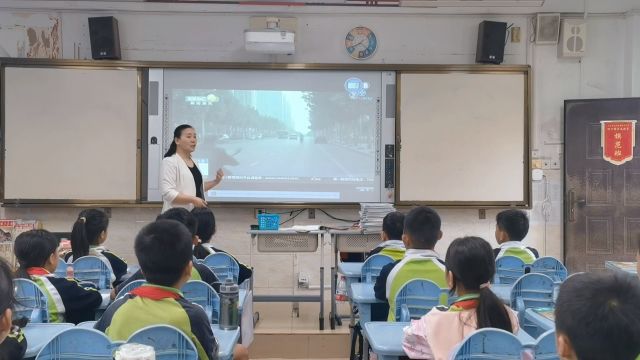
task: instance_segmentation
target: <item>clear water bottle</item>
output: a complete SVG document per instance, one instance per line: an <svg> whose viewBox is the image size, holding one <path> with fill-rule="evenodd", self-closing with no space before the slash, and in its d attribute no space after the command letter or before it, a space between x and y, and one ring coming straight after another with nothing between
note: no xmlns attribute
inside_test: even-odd
<svg viewBox="0 0 640 360"><path fill-rule="evenodd" d="M239 326L239 312L238 308L239 296L239 287L231 278L227 278L224 283L220 287L220 308L221 312L220 317L220 328L226 330L236 330Z"/></svg>

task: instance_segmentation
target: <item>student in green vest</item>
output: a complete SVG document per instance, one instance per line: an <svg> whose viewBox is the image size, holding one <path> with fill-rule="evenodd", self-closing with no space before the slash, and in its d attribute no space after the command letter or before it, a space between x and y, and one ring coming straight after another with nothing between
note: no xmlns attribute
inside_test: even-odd
<svg viewBox="0 0 640 360"><path fill-rule="evenodd" d="M196 233L198 225L196 217L189 211L183 208L172 208L157 216L156 220L175 220L186 226L190 232L192 237L192 252L194 245L201 243ZM191 269L191 276L190 280L200 280L205 282L212 286L218 293L219 290L220 282L212 271L205 264L194 263ZM141 268L124 282L119 285L116 290L116 294L125 286L132 281L136 280L145 279Z"/></svg>
<svg viewBox="0 0 640 360"><path fill-rule="evenodd" d="M437 212L429 207L421 206L410 210L405 217L402 239L407 250L403 259L387 265L383 267L374 287L376 299L386 300L389 305L389 309L387 317L387 321L395 321L394 307L397 294L404 284L414 279L424 279L432 281L444 289L448 287L445 277L445 263L434 250L436 243L442 238L441 220ZM372 312L372 319L379 315Z"/></svg>
<svg viewBox="0 0 640 360"><path fill-rule="evenodd" d="M510 209L498 213L496 217L496 224L495 237L500 247L494 250L495 259L497 259L503 256L514 256L523 260L525 264L531 264L539 257L537 249L525 246L522 242L529 230L529 219L524 211L514 209Z"/></svg>
<svg viewBox="0 0 640 360"><path fill-rule="evenodd" d="M59 259L58 249L59 239L51 233L45 230L30 230L19 235L16 239L14 245L14 252L20 266L16 273L16 277L29 279L36 283L47 297L49 310L49 322L66 322L77 323L95 319L95 312L103 302L107 304L109 300L109 294L103 296L94 288L79 282L75 279L60 278L54 275Z"/></svg>
<svg viewBox="0 0 640 360"><path fill-rule="evenodd" d="M380 244L369 253L369 256L376 254L386 255L397 261L403 258L406 250L404 243L401 239L402 238L404 223L404 214L400 212L396 211L387 214L383 219L381 237L383 242Z"/></svg>
<svg viewBox="0 0 640 360"><path fill-rule="evenodd" d="M620 272L609 273L584 273L572 275L561 285L555 308L556 342L559 357L564 360L634 360L640 358L640 283L636 277Z"/></svg>
<svg viewBox="0 0 640 360"><path fill-rule="evenodd" d="M20 326L26 325L26 321L18 326L12 319L12 309L16 302L14 290L12 271L9 265L0 257L0 359L22 359L27 349L27 343L23 332Z"/></svg>

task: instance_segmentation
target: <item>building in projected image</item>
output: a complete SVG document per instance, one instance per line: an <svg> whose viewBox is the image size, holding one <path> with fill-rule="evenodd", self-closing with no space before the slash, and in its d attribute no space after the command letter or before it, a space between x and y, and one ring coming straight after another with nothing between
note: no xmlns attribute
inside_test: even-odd
<svg viewBox="0 0 640 360"><path fill-rule="evenodd" d="M288 128L293 129L295 125L291 115L291 107L287 98L286 97L285 92L279 91L253 90L231 90L233 96L243 105L251 107L257 111L260 115L273 117L279 120Z"/></svg>

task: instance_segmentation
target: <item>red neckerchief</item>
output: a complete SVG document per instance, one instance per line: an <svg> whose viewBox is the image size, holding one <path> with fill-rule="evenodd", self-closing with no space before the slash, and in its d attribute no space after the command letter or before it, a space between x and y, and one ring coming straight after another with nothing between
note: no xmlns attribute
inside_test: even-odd
<svg viewBox="0 0 640 360"><path fill-rule="evenodd" d="M181 296L177 293L164 289L158 287L150 286L145 286L143 285L129 292L129 293L140 297L149 299L154 300L160 300L168 298L179 299Z"/></svg>
<svg viewBox="0 0 640 360"><path fill-rule="evenodd" d="M39 267L31 267L26 269L27 274L31 276L44 276L52 274L47 270L45 268Z"/></svg>
<svg viewBox="0 0 640 360"><path fill-rule="evenodd" d="M458 311L469 310L477 308L479 302L478 297L479 299L479 294L468 294L461 297L459 301L453 303L450 308L451 311Z"/></svg>

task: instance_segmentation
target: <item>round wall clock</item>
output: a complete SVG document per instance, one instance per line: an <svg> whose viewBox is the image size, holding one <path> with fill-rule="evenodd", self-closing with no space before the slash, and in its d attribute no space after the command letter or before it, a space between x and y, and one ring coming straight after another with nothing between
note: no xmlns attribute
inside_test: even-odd
<svg viewBox="0 0 640 360"><path fill-rule="evenodd" d="M362 60L370 58L375 52L377 48L377 40L373 31L366 27L360 26L350 30L345 39L345 46L347 51L351 57L358 60Z"/></svg>

